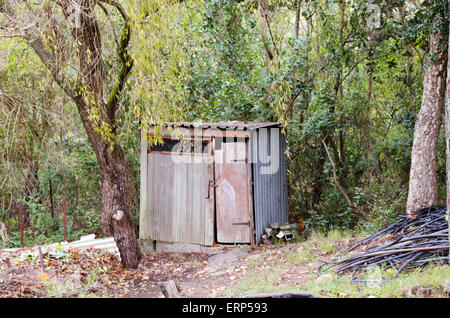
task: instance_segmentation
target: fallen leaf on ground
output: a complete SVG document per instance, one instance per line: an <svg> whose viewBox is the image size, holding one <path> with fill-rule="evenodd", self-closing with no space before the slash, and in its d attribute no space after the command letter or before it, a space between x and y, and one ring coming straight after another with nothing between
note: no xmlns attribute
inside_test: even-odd
<svg viewBox="0 0 450 318"><path fill-rule="evenodd" d="M49 278L48 274L46 273L41 273L39 277L39 281L47 281Z"/></svg>

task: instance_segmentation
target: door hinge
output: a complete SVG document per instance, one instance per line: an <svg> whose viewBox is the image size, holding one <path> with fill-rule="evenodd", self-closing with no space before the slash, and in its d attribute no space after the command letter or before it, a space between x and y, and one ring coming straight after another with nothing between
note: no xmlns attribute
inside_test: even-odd
<svg viewBox="0 0 450 318"><path fill-rule="evenodd" d="M233 223L231 224L233 225L245 225L250 226L250 221L245 222Z"/></svg>

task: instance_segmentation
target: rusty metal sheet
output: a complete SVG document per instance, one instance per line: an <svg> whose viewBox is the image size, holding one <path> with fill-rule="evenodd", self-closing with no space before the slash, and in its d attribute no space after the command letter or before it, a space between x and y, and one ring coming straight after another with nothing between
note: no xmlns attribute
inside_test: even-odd
<svg viewBox="0 0 450 318"><path fill-rule="evenodd" d="M220 243L250 243L250 239L252 234L252 225L249 207L249 197L248 172L246 142L243 141L239 142L222 142L220 149L215 149L214 156L215 182L216 206L216 219L217 241Z"/></svg>

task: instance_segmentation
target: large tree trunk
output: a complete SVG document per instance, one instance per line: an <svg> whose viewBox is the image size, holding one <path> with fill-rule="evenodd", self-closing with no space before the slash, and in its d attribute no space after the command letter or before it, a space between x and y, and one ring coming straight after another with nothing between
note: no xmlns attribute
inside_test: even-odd
<svg viewBox="0 0 450 318"><path fill-rule="evenodd" d="M98 161L101 173L102 180L101 189L101 204L102 208L101 223L102 232L104 236L113 236L118 247L123 265L128 268L136 268L140 262L141 256L136 233L134 227L131 214L132 206L132 179L128 162L122 149L118 144L111 144L105 141L98 132L94 129L94 125L89 118L88 108L82 99L76 99L76 103L84 126Z"/></svg>
<svg viewBox="0 0 450 318"><path fill-rule="evenodd" d="M123 265L128 268L137 268L141 255L131 216L132 200L132 181L129 166L123 151L118 143L116 131L116 114L120 97L128 75L132 69L133 61L128 52L131 30L130 21L120 1L110 0L68 0L48 1L42 4L24 3L18 0L0 0L1 27L13 30L15 36L23 38L39 57L50 72L53 79L75 103L91 145L96 155L102 175L102 209L101 224L104 235L113 236L119 249ZM106 6L112 6L119 12L124 21L120 38L117 38L117 59L111 57L112 61L117 61L121 64L108 98L105 98L101 32L97 22L96 9L97 4L110 19ZM44 12L49 14L46 21L42 25L36 15ZM74 61L77 61L76 80L72 77ZM68 28L72 37L66 38ZM57 17L61 12L65 17ZM77 52L72 52L73 47Z"/></svg>
<svg viewBox="0 0 450 318"><path fill-rule="evenodd" d="M406 212L410 214L416 210L422 208L436 204L438 199L437 178L436 170L437 160L437 145L441 124L442 109L444 104L446 75L447 71L447 49L445 43L443 46L441 32L437 32L430 37L430 56L436 59L430 62L425 74L422 100L421 107L416 119L413 144L411 156L411 164L409 188Z"/></svg>
<svg viewBox="0 0 450 318"><path fill-rule="evenodd" d="M449 244L450 242L450 215L449 211L450 203L450 70L448 69L450 66L450 60L447 63L447 70L446 89L447 93L446 95L445 118L446 147L446 174L447 196L446 200L448 220L449 227L448 230ZM450 53L450 30L449 28L448 51ZM450 0L448 0L448 5L447 9L450 9ZM450 260L450 247L449 249L449 262ZM450 55L447 57L450 58Z"/></svg>
<svg viewBox="0 0 450 318"><path fill-rule="evenodd" d="M95 6L95 1L83 1L82 14L80 18L80 24L72 29L72 35L76 39L79 64L78 82L80 86L78 93L74 98L76 104L85 129L97 158L101 172L102 179L101 192L101 202L102 208L101 223L102 231L105 236L113 236L118 247L123 265L128 268L136 268L140 262L141 256L136 233L134 229L131 212L132 208L132 181L130 169L125 154L117 142L115 115L118 96L120 89L114 92L107 103L103 98L103 78L102 57L101 34L94 14ZM124 81L131 66L124 66L119 74L120 80ZM124 34L129 37L129 32ZM124 84L119 83L116 87Z"/></svg>

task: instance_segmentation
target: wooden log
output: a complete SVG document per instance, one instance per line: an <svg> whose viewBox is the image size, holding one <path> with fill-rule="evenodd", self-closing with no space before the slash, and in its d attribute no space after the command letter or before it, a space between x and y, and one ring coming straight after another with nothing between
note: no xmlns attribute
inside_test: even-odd
<svg viewBox="0 0 450 318"><path fill-rule="evenodd" d="M179 289L176 283L172 280L164 282L163 281L160 285L162 292L166 298L173 298L178 297Z"/></svg>

